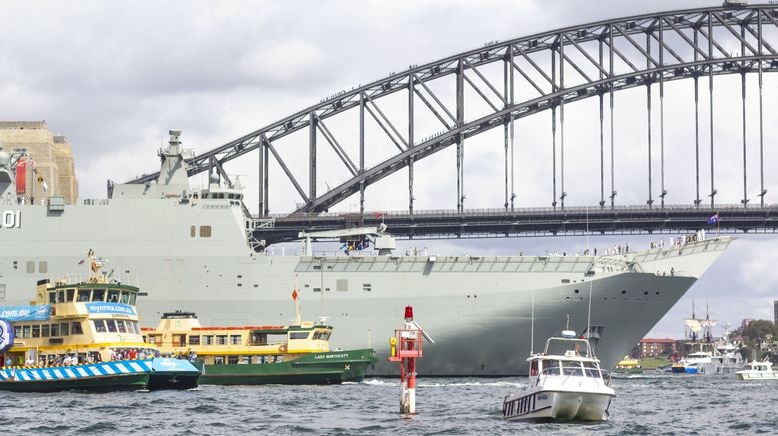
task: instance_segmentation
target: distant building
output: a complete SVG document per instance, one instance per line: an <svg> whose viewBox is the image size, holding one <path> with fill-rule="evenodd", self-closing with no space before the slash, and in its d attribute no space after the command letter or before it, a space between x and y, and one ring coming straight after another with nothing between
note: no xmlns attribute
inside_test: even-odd
<svg viewBox="0 0 778 436"><path fill-rule="evenodd" d="M27 153L28 159L35 163L26 167L26 188L24 193L27 199L35 199L36 204L52 196L63 196L67 204L73 204L77 201L78 193L78 184L75 173L72 147L65 136L52 134L44 121L0 121L0 145L6 152L22 151Z"/></svg>
<svg viewBox="0 0 778 436"><path fill-rule="evenodd" d="M639 347L640 345L640 357L642 358L662 356L671 356L676 350L676 340L668 338L655 339L651 338L645 338L640 340Z"/></svg>

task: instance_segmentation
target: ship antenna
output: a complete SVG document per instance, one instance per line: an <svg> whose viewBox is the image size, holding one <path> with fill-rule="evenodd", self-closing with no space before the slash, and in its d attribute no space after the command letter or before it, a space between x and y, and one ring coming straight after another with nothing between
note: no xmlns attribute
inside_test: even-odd
<svg viewBox="0 0 778 436"><path fill-rule="evenodd" d="M531 350L530 355L534 355L534 319L535 303L534 299L535 293L535 277L533 273L532 278L531 301L532 305L531 306Z"/></svg>

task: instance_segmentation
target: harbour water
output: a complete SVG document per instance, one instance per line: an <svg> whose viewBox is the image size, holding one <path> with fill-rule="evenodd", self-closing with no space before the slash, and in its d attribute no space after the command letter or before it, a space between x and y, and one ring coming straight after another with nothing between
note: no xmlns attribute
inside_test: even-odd
<svg viewBox="0 0 778 436"><path fill-rule="evenodd" d="M778 382L737 382L734 377L652 375L613 379L617 397L611 406L611 421L597 424L532 424L501 421L501 397L524 384L525 378L483 379L473 378L419 379L417 398L418 415L411 419L402 419L397 412L399 405L399 385L396 379L369 379L362 383L328 386L204 386L192 391L127 392L100 394L69 392L42 395L0 392L0 428L13 434L125 434L129 433L181 435L254 434L366 435L387 434L440 434L493 435L530 433L545 434L595 434L602 435L665 434L702 435L775 433L778 423L775 407L778 396Z"/></svg>

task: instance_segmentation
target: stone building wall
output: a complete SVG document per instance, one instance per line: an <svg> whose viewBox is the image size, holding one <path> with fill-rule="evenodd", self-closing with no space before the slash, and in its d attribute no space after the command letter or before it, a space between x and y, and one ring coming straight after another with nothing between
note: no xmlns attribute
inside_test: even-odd
<svg viewBox="0 0 778 436"><path fill-rule="evenodd" d="M37 175L33 173L32 169L28 167L26 195L28 199L34 197L36 203L51 196L63 196L67 204L73 204L77 201L78 193L78 184L74 169L74 163L71 145L64 136L52 134L44 121L0 121L0 142L5 151L26 150L28 157L33 160Z"/></svg>

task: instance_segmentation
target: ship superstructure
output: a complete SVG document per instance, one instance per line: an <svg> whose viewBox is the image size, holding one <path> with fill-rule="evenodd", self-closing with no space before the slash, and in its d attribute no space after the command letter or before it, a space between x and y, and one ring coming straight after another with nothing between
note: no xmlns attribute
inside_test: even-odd
<svg viewBox="0 0 778 436"><path fill-rule="evenodd" d="M732 241L728 236L654 249L603 256L484 256L400 255L392 252L393 241L385 229L374 229L372 236L381 248L367 255L366 250L338 255L319 255L311 250L303 255L275 256L256 251L251 236L255 221L246 213L240 188L223 186L211 177L207 189L196 191L189 187L184 158L191 152L182 148L179 131L172 131L169 146L160 152L161 170L157 184L109 184L109 198L66 205L53 196L45 205L20 204L14 189L14 155L0 151L0 305L24 304L30 284L42 278L69 273L88 247L123 267L112 272L114 279L139 285L149 294L138 300L138 310L149 318L141 324L151 327L162 313L177 309L196 312L203 323L213 325L246 324L255 319L282 325L295 318L287 303L290 290L297 281L309 313L329 317L329 323L339 332L334 347L361 348L383 343L394 327L394 315L410 302L425 321L425 327L437 333L435 345L427 348L421 375L526 375L528 368L523 358L530 350L528 334L533 300L536 338L550 337L565 317L587 320L589 293L596 304L592 304L590 338L604 367L613 367L695 282ZM388 350L377 349L380 358L374 374L392 374L392 368L385 363ZM586 324L569 326L585 333Z"/></svg>

